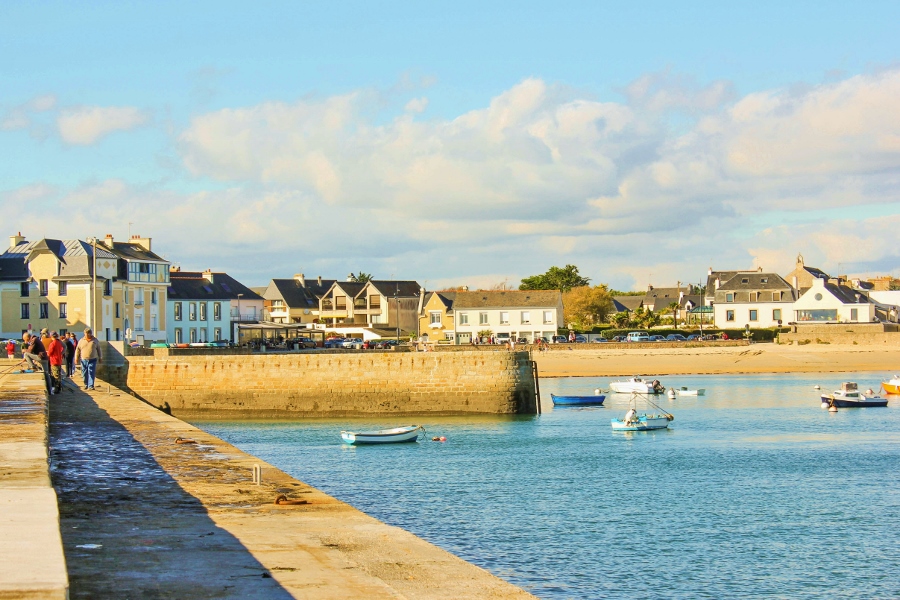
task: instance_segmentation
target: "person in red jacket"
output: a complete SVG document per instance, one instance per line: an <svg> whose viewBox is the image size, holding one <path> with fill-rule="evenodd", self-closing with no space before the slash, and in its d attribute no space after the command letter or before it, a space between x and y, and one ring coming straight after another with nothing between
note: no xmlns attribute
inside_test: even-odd
<svg viewBox="0 0 900 600"><path fill-rule="evenodd" d="M49 359L50 369L51 387L52 393L60 394L62 381L62 368L65 349L63 343L60 341L58 332L54 331L50 335L51 340L47 348L47 352Z"/></svg>
<svg viewBox="0 0 900 600"><path fill-rule="evenodd" d="M13 340L8 340L6 347L7 354L9 359L14 359L15 355L16 345Z"/></svg>

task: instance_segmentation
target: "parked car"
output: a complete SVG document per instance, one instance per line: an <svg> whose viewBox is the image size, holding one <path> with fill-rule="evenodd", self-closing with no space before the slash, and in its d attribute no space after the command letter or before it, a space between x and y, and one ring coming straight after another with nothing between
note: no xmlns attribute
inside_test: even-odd
<svg viewBox="0 0 900 600"><path fill-rule="evenodd" d="M654 336L649 336L649 341L656 342L663 342L667 341L666 337L665 337L661 335L652 335Z"/></svg>
<svg viewBox="0 0 900 600"><path fill-rule="evenodd" d="M516 339L516 343L519 344L527 344L528 342L526 338L521 337Z"/></svg>
<svg viewBox="0 0 900 600"><path fill-rule="evenodd" d="M509 333L499 333L494 335L495 344L504 344L510 341L511 337Z"/></svg>
<svg viewBox="0 0 900 600"><path fill-rule="evenodd" d="M348 349L361 348L363 343L363 338L350 338L344 340L341 345L342 348Z"/></svg>
<svg viewBox="0 0 900 600"><path fill-rule="evenodd" d="M378 349L389 349L399 344L399 340L389 339L384 340L377 340L375 347Z"/></svg>
<svg viewBox="0 0 900 600"><path fill-rule="evenodd" d="M621 343L627 341L627 340L626 336L615 336L612 338L612 342Z"/></svg>
<svg viewBox="0 0 900 600"><path fill-rule="evenodd" d="M341 348L345 338L339 337L334 337L332 338L328 338L324 343L324 348Z"/></svg>
<svg viewBox="0 0 900 600"><path fill-rule="evenodd" d="M680 334L669 334L666 338L667 341L678 342L687 341L687 338Z"/></svg>
<svg viewBox="0 0 900 600"><path fill-rule="evenodd" d="M650 341L650 337L648 333L644 332L631 332L627 334L626 341L631 342L646 342Z"/></svg>
<svg viewBox="0 0 900 600"><path fill-rule="evenodd" d="M601 337L596 338L592 341L595 343L606 343L610 341L606 339L607 338L601 336Z"/></svg>
<svg viewBox="0 0 900 600"><path fill-rule="evenodd" d="M315 341L310 338L306 337L300 337L296 338L287 340L287 347L292 349L294 345L297 344L302 348L314 348L318 345Z"/></svg>
<svg viewBox="0 0 900 600"><path fill-rule="evenodd" d="M583 335L576 335L575 338L575 343L585 343L587 342L587 338Z"/></svg>
<svg viewBox="0 0 900 600"><path fill-rule="evenodd" d="M696 334L692 334L688 336L687 336L686 340L689 341L699 341L702 339L700 335Z"/></svg>
<svg viewBox="0 0 900 600"><path fill-rule="evenodd" d="M552 337L552 343L568 343L568 340L566 336L557 335Z"/></svg>

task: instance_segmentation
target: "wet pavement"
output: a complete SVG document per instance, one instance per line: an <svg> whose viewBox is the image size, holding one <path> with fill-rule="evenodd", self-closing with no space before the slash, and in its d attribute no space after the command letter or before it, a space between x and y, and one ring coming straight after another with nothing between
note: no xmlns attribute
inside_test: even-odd
<svg viewBox="0 0 900 600"><path fill-rule="evenodd" d="M182 489L135 437L97 405L88 392L76 390L70 381L64 392L51 398L50 413L51 477L60 501L60 526L70 576L70 598L292 598L235 537L212 522L203 504Z"/></svg>

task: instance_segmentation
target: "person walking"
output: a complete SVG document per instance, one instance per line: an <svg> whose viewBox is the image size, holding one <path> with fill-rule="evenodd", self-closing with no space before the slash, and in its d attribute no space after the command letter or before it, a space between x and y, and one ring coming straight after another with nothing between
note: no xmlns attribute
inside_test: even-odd
<svg viewBox="0 0 900 600"><path fill-rule="evenodd" d="M26 333L23 337L26 347L23 352L23 357L29 369L36 370L35 361L40 362L41 368L44 374L45 384L48 394L51 393L51 387L49 373L49 364L48 355L45 347L41 340L38 336Z"/></svg>
<svg viewBox="0 0 900 600"><path fill-rule="evenodd" d="M75 358L75 350L79 341L77 337L74 332L69 332L68 337L71 344L72 351L70 361L69 367L68 368L70 376L74 375L76 363Z"/></svg>
<svg viewBox="0 0 900 600"><path fill-rule="evenodd" d="M65 350L57 332L53 331L50 335L51 340L47 348L48 359L50 368L51 388L52 393L58 394L61 392L62 378L62 368Z"/></svg>
<svg viewBox="0 0 900 600"><path fill-rule="evenodd" d="M81 360L82 375L84 379L85 390L94 390L97 364L101 361L102 356L98 339L94 337L91 328L84 329L84 336L78 343L76 349L75 360Z"/></svg>
<svg viewBox="0 0 900 600"><path fill-rule="evenodd" d="M65 334L61 340L64 346L64 353L65 371L66 377L71 378L73 377L74 369L75 345L72 339L72 334Z"/></svg>
<svg viewBox="0 0 900 600"><path fill-rule="evenodd" d="M9 359L14 359L15 357L16 343L12 340L8 340L6 347L7 354Z"/></svg>

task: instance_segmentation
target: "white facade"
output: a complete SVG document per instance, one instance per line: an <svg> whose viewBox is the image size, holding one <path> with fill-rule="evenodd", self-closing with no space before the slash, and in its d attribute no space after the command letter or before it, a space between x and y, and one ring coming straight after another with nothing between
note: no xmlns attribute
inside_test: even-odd
<svg viewBox="0 0 900 600"><path fill-rule="evenodd" d="M232 341L237 340L232 327L240 321L256 321L263 313L263 300L250 300L242 298L241 301L225 299L215 300L170 299L167 303L167 329L166 334L168 343L195 343L225 340Z"/></svg>
<svg viewBox="0 0 900 600"><path fill-rule="evenodd" d="M780 319L783 324L793 320L793 302L771 302L731 302L717 303L713 305L715 327L724 329L743 328L748 326L752 329L778 327Z"/></svg>
<svg viewBox="0 0 900 600"><path fill-rule="evenodd" d="M875 305L867 301L866 293L861 291L850 291L856 302L849 302L850 298L841 298L831 292L824 279L815 279L811 288L804 293L794 304L792 320L799 323L867 323L876 320Z"/></svg>
<svg viewBox="0 0 900 600"><path fill-rule="evenodd" d="M546 337L549 341L557 333L557 329L562 321L562 308L555 307L532 307L474 308L456 309L452 311L455 331L444 333L445 338L462 344L469 343L479 332L490 330L494 337L524 338L530 343L537 338Z"/></svg>

